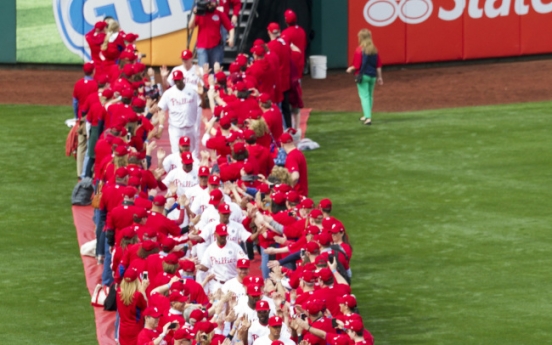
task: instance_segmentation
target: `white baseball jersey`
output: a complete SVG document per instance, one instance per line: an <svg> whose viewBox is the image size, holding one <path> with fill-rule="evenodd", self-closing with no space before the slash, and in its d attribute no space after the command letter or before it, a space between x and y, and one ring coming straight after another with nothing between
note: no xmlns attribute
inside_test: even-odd
<svg viewBox="0 0 552 345"><path fill-rule="evenodd" d="M240 297L244 295L246 295L246 290L245 286L241 283L239 281L237 277L232 279L231 279L225 283L222 287L222 290L225 295L228 291L232 291L233 295L236 300Z"/></svg>
<svg viewBox="0 0 552 345"><path fill-rule="evenodd" d="M182 64L173 68L167 79L168 85L174 86L175 84L173 78L173 73L179 69L183 74L186 88L190 87L194 90L198 90L198 85L203 85L203 80L202 78L203 74L203 70L199 66L195 65L190 68L190 70L186 70L186 69Z"/></svg>
<svg viewBox="0 0 552 345"><path fill-rule="evenodd" d="M191 207L191 211L195 214L201 214L201 219L197 226L203 225L203 226L207 223L214 220L220 220L219 216L218 209L213 206L209 204L210 198L209 192L205 194L202 194L196 199ZM230 219L236 222L241 223L245 217L242 210L238 205L231 201L230 197L223 193L224 198L224 202L229 205L231 210ZM204 221L204 214L207 212L206 217Z"/></svg>
<svg viewBox="0 0 552 345"><path fill-rule="evenodd" d="M253 344L256 345L271 345L273 341L269 338L269 334L267 334L255 340ZM296 345L296 343L288 337L288 338L282 336L282 334L281 333L279 340L283 342L284 344L285 345Z"/></svg>
<svg viewBox="0 0 552 345"><path fill-rule="evenodd" d="M252 323L248 331L248 345L251 345L258 339L265 336L268 336L270 332L268 325L264 325L260 324L259 320ZM291 334L288 329L285 323L283 323L281 332L280 337L280 341L283 338L287 339L291 339Z"/></svg>
<svg viewBox="0 0 552 345"><path fill-rule="evenodd" d="M190 204L190 210L196 215L201 215L204 211L209 205L209 200L210 196L208 188L207 188L202 191L203 192L198 192L194 199Z"/></svg>
<svg viewBox="0 0 552 345"><path fill-rule="evenodd" d="M187 189L185 194L187 199L188 199L190 207L196 199L197 198L208 191L208 187L206 185L205 189L198 184L193 187L188 189Z"/></svg>
<svg viewBox="0 0 552 345"><path fill-rule="evenodd" d="M169 125L179 128L188 127L194 127L198 119L198 109L197 105L198 101L198 93L187 88L180 90L175 86L173 86L163 93L158 105L161 110L168 111L168 121Z"/></svg>
<svg viewBox="0 0 552 345"><path fill-rule="evenodd" d="M246 295L242 295L238 300L235 310L236 314L238 318L246 314L248 319L251 323L258 320L257 311L249 307L248 303L249 297ZM275 305L272 299L265 296L262 296L261 300L265 301L268 303L270 310L269 316L273 316L276 315L276 310ZM263 287L261 286L258 288L263 289Z"/></svg>
<svg viewBox="0 0 552 345"><path fill-rule="evenodd" d="M193 168L190 172L186 172L182 169L175 169L170 172L162 181L163 184L168 187L171 182L175 183L177 187L177 195L179 196L185 194L187 190L197 185L199 182L197 174L198 172L197 168Z"/></svg>
<svg viewBox="0 0 552 345"><path fill-rule="evenodd" d="M227 231L228 233L227 240L237 243L244 242L251 236L251 233L246 230L241 223L238 223L233 221L229 221L227 225ZM198 229L202 231L198 236L202 237L205 243L210 244L216 241L215 234L216 226L220 224L220 221L214 221L209 223L204 227Z"/></svg>
<svg viewBox="0 0 552 345"><path fill-rule="evenodd" d="M243 258L248 258L240 246L234 242L228 241L224 247L220 248L216 242L208 246L201 260L201 265L207 267L209 272L214 274L216 280L225 282L236 277L238 273L236 266L237 260Z"/></svg>
<svg viewBox="0 0 552 345"><path fill-rule="evenodd" d="M164 158L163 163L163 169L164 169L166 173L168 173L173 170L178 169L182 169L183 164L182 163L181 154L177 153L172 153L170 154ZM192 153L192 156L194 160L194 169L198 169L199 163Z"/></svg>

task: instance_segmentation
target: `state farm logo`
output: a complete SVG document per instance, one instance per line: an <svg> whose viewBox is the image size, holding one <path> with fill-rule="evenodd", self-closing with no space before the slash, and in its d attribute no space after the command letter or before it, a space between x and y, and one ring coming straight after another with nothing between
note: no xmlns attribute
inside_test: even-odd
<svg viewBox="0 0 552 345"><path fill-rule="evenodd" d="M530 7L533 7L534 11L540 14L545 14L552 13L552 3L543 3L543 0L454 0L454 3L438 9L438 18L445 21L452 21L462 17L466 8L468 16L474 19L485 17L494 18L501 16L509 16L512 11L514 15L528 15ZM364 7L363 11L363 15L366 21L370 24L377 27L381 27L390 25L398 18L403 22L407 24L418 24L427 20L433 12L433 4L432 0L369 0Z"/></svg>

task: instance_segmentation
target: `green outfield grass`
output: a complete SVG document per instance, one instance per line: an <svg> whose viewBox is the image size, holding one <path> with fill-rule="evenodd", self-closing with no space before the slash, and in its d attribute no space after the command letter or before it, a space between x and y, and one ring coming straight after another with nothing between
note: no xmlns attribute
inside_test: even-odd
<svg viewBox="0 0 552 345"><path fill-rule="evenodd" d="M82 63L82 59L68 50L64 44L57 28L54 16L52 0L17 0L16 4L17 14L17 62L47 63Z"/></svg>
<svg viewBox="0 0 552 345"><path fill-rule="evenodd" d="M552 137L548 130L552 113L552 103L527 104L392 114L376 114L372 127L360 125L357 114L311 114L307 136L320 143L321 149L307 153L312 199L330 197L334 203L335 215L343 220L353 242L353 290L359 301L366 325L374 334L377 344L544 344L549 342L552 302L550 267L552 263L552 217L547 207L552 195ZM74 160L64 157L64 143L68 129L62 123L71 114L70 107L0 106L3 122L0 131L1 208L0 227L3 233L0 249L2 264L0 318L0 333L5 344L94 344L96 338L92 313L70 209L70 194L75 181Z"/></svg>

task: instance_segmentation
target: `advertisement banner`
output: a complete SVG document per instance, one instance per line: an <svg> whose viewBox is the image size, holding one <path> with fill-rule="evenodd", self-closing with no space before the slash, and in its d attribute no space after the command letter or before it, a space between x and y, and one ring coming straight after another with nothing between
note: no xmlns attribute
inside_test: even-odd
<svg viewBox="0 0 552 345"><path fill-rule="evenodd" d="M145 64L164 65L162 64L174 65L182 63L179 58L181 50L186 49L188 34L187 25L194 1L190 0L18 0L18 24L17 37L19 62L77 63L90 60L90 52L84 37L93 27L96 22L110 16L118 21L123 31L138 34L137 49L146 54L146 58L142 60ZM36 21L47 24L48 37L41 33L36 25ZM41 54L37 54L45 45L49 47Z"/></svg>
<svg viewBox="0 0 552 345"><path fill-rule="evenodd" d="M397 64L514 56L552 52L552 37L547 34L552 28L552 3L548 0L349 0L349 62L358 43L357 34L360 29L367 28L372 31L374 41L380 52L383 64Z"/></svg>

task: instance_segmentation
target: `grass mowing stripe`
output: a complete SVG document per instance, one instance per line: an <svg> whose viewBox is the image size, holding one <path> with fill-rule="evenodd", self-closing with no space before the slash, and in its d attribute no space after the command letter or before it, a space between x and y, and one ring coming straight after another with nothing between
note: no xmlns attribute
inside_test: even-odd
<svg viewBox="0 0 552 345"><path fill-rule="evenodd" d="M0 280L0 332L3 336L3 342L16 344L63 344L69 339L77 344L96 344L93 311L89 304L90 300L85 284L83 269L71 213L70 194L76 180L73 160L64 156L65 139L69 129L62 122L71 115L71 107L0 106L3 124L0 128L1 162L0 207L3 211L0 220L3 238L0 242L0 261L4 263Z"/></svg>
<svg viewBox="0 0 552 345"><path fill-rule="evenodd" d="M551 183L549 177L552 155L546 148L551 142L548 130L552 110L549 103L539 103L442 110L394 114L376 114L372 127L360 125L357 114L313 114L309 121L308 137L320 143L321 149L307 153L312 198L330 197L334 202L335 215L343 219L353 241L353 289L359 301L366 325L373 333L378 344L460 344L465 342L514 344L547 342L552 332L548 330L551 295L546 288L552 280L546 272L552 260L545 254L551 251L549 228L552 220L545 201L550 198Z"/></svg>

